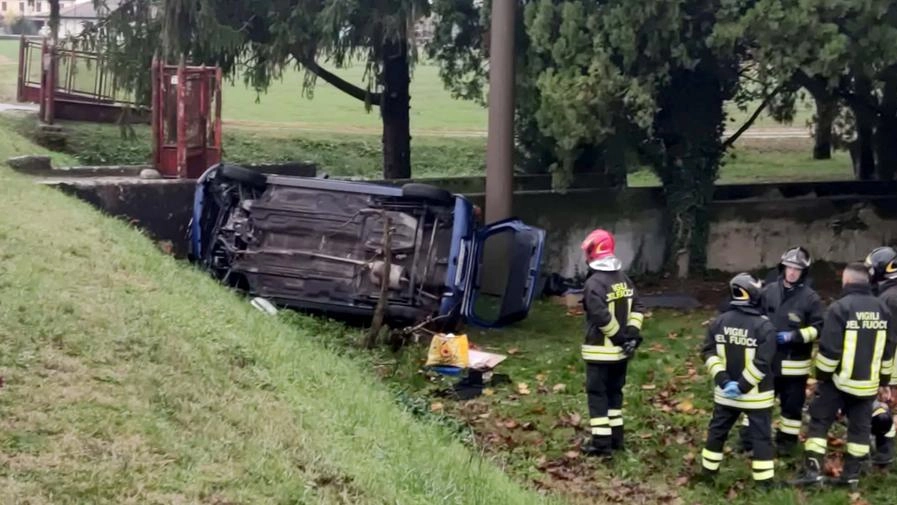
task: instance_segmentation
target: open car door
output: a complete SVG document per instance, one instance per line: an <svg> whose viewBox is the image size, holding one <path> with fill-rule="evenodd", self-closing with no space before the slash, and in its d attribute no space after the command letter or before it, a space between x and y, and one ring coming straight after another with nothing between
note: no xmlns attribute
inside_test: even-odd
<svg viewBox="0 0 897 505"><path fill-rule="evenodd" d="M466 289L462 311L468 323L487 328L502 327L524 319L528 313L535 295L544 247L545 235L544 230L526 225L517 218L497 222L479 231L474 242L474 251L470 258L470 284Z"/></svg>

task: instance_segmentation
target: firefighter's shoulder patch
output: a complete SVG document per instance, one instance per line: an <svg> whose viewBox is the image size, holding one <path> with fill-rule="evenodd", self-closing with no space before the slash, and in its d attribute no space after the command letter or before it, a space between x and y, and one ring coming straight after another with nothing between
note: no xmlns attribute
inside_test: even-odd
<svg viewBox="0 0 897 505"><path fill-rule="evenodd" d="M800 315L794 312L789 312L788 315L788 319L793 322L799 323L802 322Z"/></svg>

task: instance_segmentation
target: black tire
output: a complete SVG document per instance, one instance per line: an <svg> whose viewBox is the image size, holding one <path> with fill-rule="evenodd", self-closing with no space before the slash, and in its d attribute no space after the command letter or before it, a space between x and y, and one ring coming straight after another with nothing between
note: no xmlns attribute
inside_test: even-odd
<svg viewBox="0 0 897 505"><path fill-rule="evenodd" d="M452 205L454 202L454 195L450 192L444 189L425 184L417 183L409 183L402 186L402 191L403 197L423 200L442 205Z"/></svg>
<svg viewBox="0 0 897 505"><path fill-rule="evenodd" d="M260 172L235 165L221 165L218 171L218 175L223 178L227 179L247 185L251 187L262 188L266 186L267 182L267 176Z"/></svg>

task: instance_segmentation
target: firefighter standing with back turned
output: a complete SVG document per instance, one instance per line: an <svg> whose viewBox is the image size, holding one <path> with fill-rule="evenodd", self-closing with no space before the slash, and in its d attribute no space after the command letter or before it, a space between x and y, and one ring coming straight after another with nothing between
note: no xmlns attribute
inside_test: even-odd
<svg viewBox="0 0 897 505"><path fill-rule="evenodd" d="M855 262L845 268L842 277L843 290L840 298L826 310L816 361L817 392L809 407L810 420L805 445L804 468L793 484L798 485L821 484L823 462L827 447L827 434L840 409L848 419L847 453L841 475L832 483L857 487L862 467L862 462L869 454L873 405L877 394L887 401L890 391L887 387L893 370L895 343L887 306L872 294L867 266Z"/></svg>
<svg viewBox="0 0 897 505"><path fill-rule="evenodd" d="M772 363L776 350L776 332L771 322L761 313L760 304L761 284L749 274L744 273L734 276L729 284L731 295L730 307L715 319L709 327L702 351L702 357L714 381L714 410L709 426L706 444L702 454L702 475L706 481L716 476L721 465L725 441L740 415L745 414L749 419L749 431L753 454L752 462L753 480L761 487L773 487L774 469L774 450L772 445L771 418L774 401Z"/></svg>
<svg viewBox="0 0 897 505"><path fill-rule="evenodd" d="M614 256L615 244L613 236L607 231L599 229L589 234L582 244L590 272L584 286L583 302L587 320L585 343L582 347L582 356L586 363L586 384L591 430L591 441L582 447L582 452L587 455L605 458L612 456L614 450L622 450L624 446L623 423L623 386L625 385L628 361L642 341L640 334L643 320L643 309L638 299L634 284L622 270L622 263Z"/></svg>
<svg viewBox="0 0 897 505"><path fill-rule="evenodd" d="M866 258L865 265L869 270L873 287L879 298L888 307L891 324L897 324L897 251L890 247L880 247L873 250ZM886 404L877 402L873 410L872 430L875 437L875 448L872 458L872 462L879 467L889 467L893 461L895 454L895 428L890 410ZM892 374L889 387L897 386L897 374ZM897 328L891 329L897 333Z"/></svg>
<svg viewBox="0 0 897 505"><path fill-rule="evenodd" d="M811 371L811 360L813 344L817 339L822 326L824 307L819 295L805 283L811 261L808 251L802 247L792 247L781 256L778 281L765 285L761 293L761 309L776 329L777 349L773 365L775 395L779 397L781 406L781 419L775 438L777 452L781 455L791 453L798 447L803 408L806 398L807 380ZM744 428L742 432L742 446L749 450L749 441Z"/></svg>

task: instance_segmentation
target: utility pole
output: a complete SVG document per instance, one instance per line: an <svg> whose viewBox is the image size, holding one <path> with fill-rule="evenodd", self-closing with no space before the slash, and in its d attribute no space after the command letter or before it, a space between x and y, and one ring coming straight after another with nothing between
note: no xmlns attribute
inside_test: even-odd
<svg viewBox="0 0 897 505"><path fill-rule="evenodd" d="M486 223L490 223L510 217L512 212L513 178L514 85L515 81L514 66L514 41L516 0L493 0L492 7L489 71L489 103L486 175L486 207L485 211Z"/></svg>

